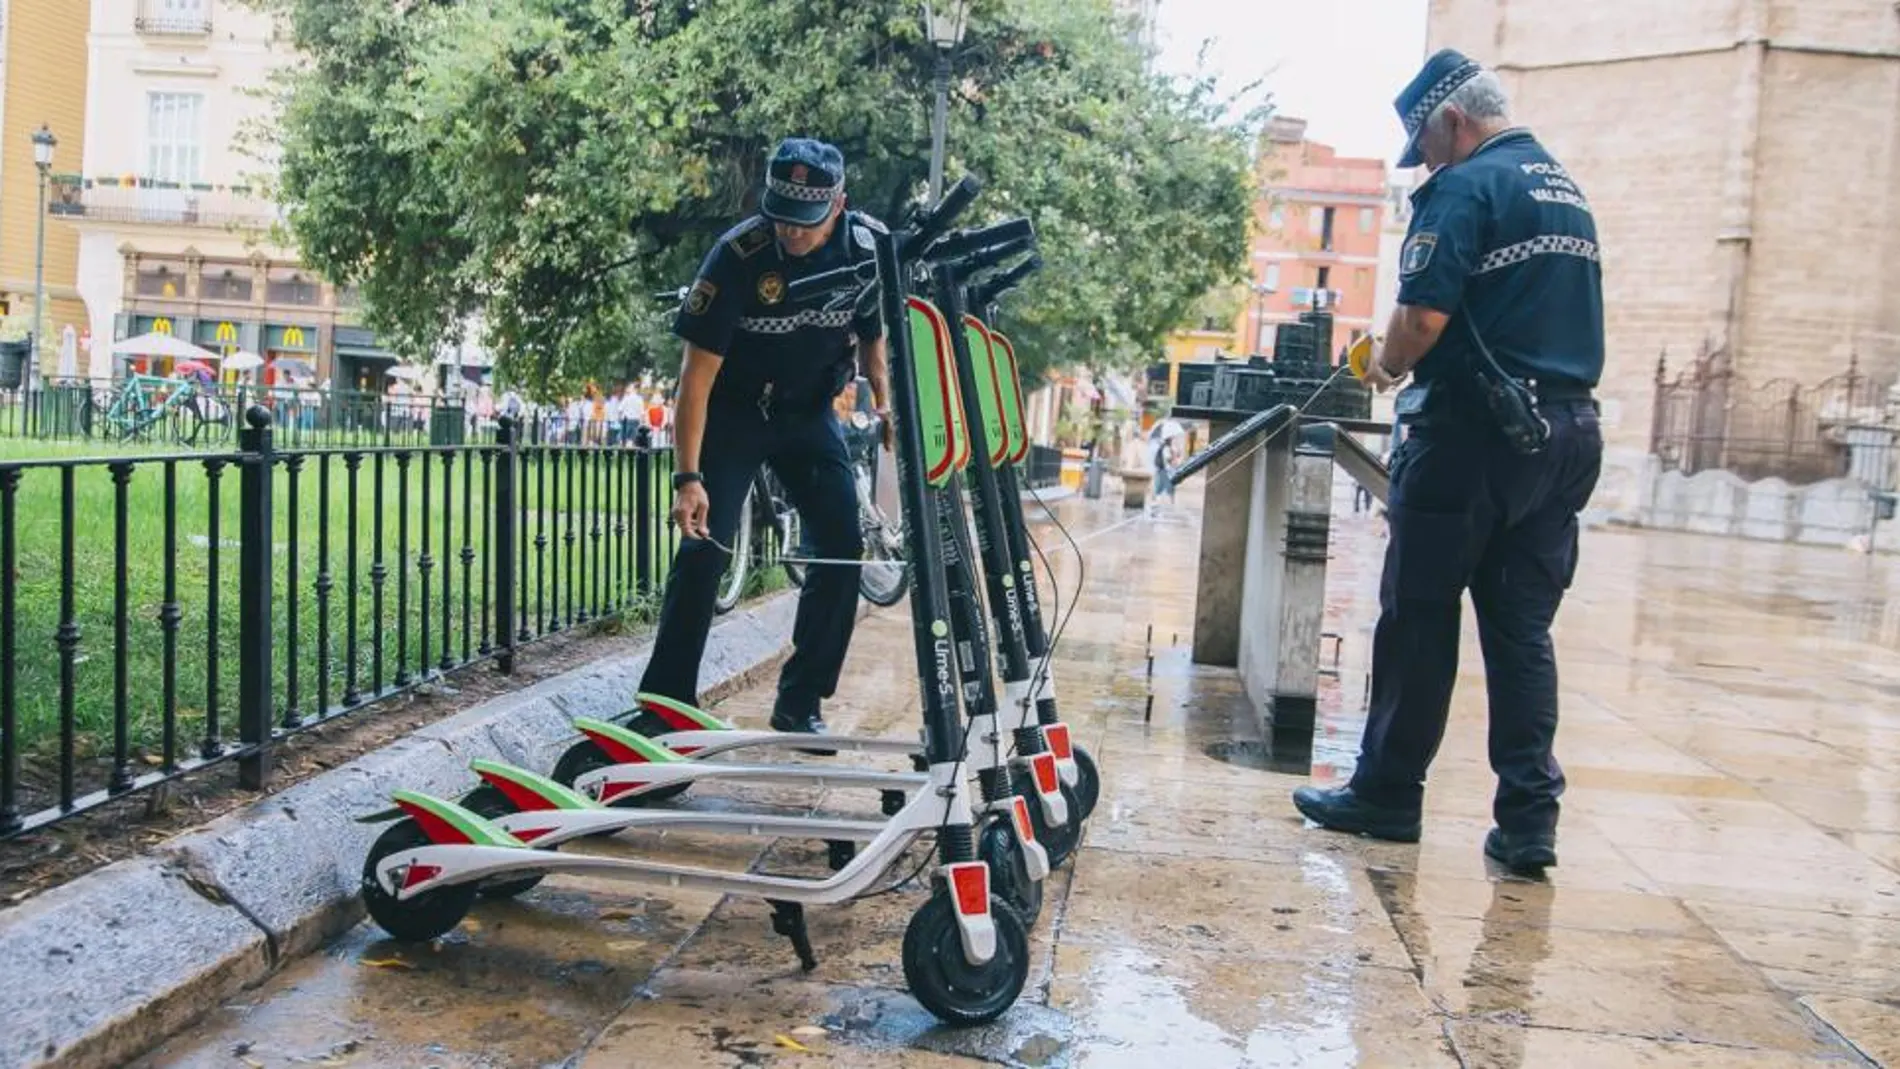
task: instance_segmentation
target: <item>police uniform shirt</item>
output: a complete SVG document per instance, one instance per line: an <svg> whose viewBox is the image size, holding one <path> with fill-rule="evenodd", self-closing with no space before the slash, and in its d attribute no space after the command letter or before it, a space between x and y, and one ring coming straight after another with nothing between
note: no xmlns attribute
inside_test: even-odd
<svg viewBox="0 0 1900 1069"><path fill-rule="evenodd" d="M1439 169L1412 195L1414 215L1400 258L1399 304L1428 307L1452 316L1440 339L1414 371L1419 383L1462 379L1468 372L1472 343L1465 316L1505 372L1547 385L1593 388L1600 379L1605 357L1599 252L1592 211L1577 185L1527 130L1508 130L1486 141L1463 162Z"/></svg>
<svg viewBox="0 0 1900 1069"><path fill-rule="evenodd" d="M771 221L754 215L723 235L707 256L676 317L673 330L681 339L725 358L711 393L715 401L755 402L769 385L774 409L822 409L841 388L855 366L854 342L875 340L882 330L875 302L865 311L822 309L822 301L795 305L789 298L789 282L853 263L850 244L855 227L842 216L825 244L802 259L783 254Z"/></svg>

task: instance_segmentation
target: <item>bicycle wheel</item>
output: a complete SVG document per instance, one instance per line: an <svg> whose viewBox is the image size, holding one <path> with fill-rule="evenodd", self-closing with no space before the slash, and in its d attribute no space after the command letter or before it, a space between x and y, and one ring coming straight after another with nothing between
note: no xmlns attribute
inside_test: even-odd
<svg viewBox="0 0 1900 1069"><path fill-rule="evenodd" d="M734 537L732 551L716 594L714 605L715 614L722 615L731 611L743 597L750 568L756 487L749 491L741 506L741 513Z"/></svg>
<svg viewBox="0 0 1900 1069"><path fill-rule="evenodd" d="M782 556L808 557L813 555L804 541L801 520L797 511L775 494L773 500L774 511L778 519L781 533L780 552ZM802 588L806 574L806 565L782 561L782 566L791 587Z"/></svg>
<svg viewBox="0 0 1900 1069"><path fill-rule="evenodd" d="M889 519L873 503L861 506L862 533L866 563L860 570L860 588L863 596L877 606L886 607L896 604L906 593L909 580L909 563L904 557L901 527Z"/></svg>

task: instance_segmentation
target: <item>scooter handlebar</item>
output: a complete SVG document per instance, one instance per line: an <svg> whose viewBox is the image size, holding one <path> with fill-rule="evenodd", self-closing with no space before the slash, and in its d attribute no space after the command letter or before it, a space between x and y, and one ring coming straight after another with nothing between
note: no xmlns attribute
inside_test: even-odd
<svg viewBox="0 0 1900 1069"><path fill-rule="evenodd" d="M974 289L971 304L975 307L985 307L1017 287L1030 275L1044 267L1044 262L1039 254L1033 254L1015 265L980 282Z"/></svg>
<svg viewBox="0 0 1900 1069"><path fill-rule="evenodd" d="M1027 218L1019 217L981 228L960 230L935 242L924 250L922 259L933 264L962 259L995 246L1025 238L1034 240L1034 227Z"/></svg>
<svg viewBox="0 0 1900 1069"><path fill-rule="evenodd" d="M926 248L948 229L949 225L972 203L983 188L982 181L975 176L966 174L944 194L936 205L916 213L907 227L898 236L898 250L900 259L908 258L913 251Z"/></svg>
<svg viewBox="0 0 1900 1069"><path fill-rule="evenodd" d="M1035 249L1036 239L1032 235L1013 239L979 249L955 261L955 265L960 274L966 277L998 265L1022 253Z"/></svg>

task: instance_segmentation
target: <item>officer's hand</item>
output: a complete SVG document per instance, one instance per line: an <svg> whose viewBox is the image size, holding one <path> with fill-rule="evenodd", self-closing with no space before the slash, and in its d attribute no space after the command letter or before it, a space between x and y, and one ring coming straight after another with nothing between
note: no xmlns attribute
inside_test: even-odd
<svg viewBox="0 0 1900 1069"><path fill-rule="evenodd" d="M703 485L699 482L688 482L675 492L672 510L672 518L676 526L688 537L703 539L710 538L708 522L709 500Z"/></svg>
<svg viewBox="0 0 1900 1069"><path fill-rule="evenodd" d="M880 438L885 451L894 453L895 447L895 437L894 422L889 408L878 412L880 423Z"/></svg>
<svg viewBox="0 0 1900 1069"><path fill-rule="evenodd" d="M1383 341L1375 340L1363 380L1368 386L1376 392L1382 393L1398 384L1405 376L1394 377L1387 372L1383 363Z"/></svg>

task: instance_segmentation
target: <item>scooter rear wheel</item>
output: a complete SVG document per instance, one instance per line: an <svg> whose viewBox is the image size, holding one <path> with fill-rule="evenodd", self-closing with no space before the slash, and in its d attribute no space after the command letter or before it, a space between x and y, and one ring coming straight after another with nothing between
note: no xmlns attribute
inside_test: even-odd
<svg viewBox="0 0 1900 1069"><path fill-rule="evenodd" d="M431 844L414 820L404 819L384 831L371 847L362 870L361 889L367 911L376 924L395 940L403 942L428 942L454 929L468 913L476 897L478 887L470 882L431 890L401 901L384 889L376 877L377 865L390 856Z"/></svg>
<svg viewBox="0 0 1900 1069"><path fill-rule="evenodd" d="M563 753L549 777L564 786L572 788L582 775L614 764L612 758L590 739L583 738ZM610 807L621 808L643 807L649 802L673 797L685 790L688 784L675 784L646 793L622 796L609 803Z"/></svg>
<svg viewBox="0 0 1900 1069"><path fill-rule="evenodd" d="M491 784L483 784L463 798L458 804L484 818L496 818L517 812L516 808L502 791ZM531 890L545 878L546 872L534 872L516 877L494 877L477 884L478 894L484 899L510 899Z"/></svg>
<svg viewBox="0 0 1900 1069"><path fill-rule="evenodd" d="M986 1023L1005 1013L1018 999L1028 977L1029 957L1026 926L1013 908L1001 897L991 895L990 912L996 931L995 953L987 963L971 964L965 957L949 892L941 886L910 919L902 946L902 963L906 981L913 996L930 1012L949 1025L962 1027Z"/></svg>
<svg viewBox="0 0 1900 1069"><path fill-rule="evenodd" d="M1068 818L1066 823L1058 827L1047 823L1034 784L1025 778L1017 783L1015 792L1026 800L1036 840L1044 847L1051 870L1058 868L1070 858L1079 843L1082 829L1081 805L1074 791L1066 784L1059 784L1059 791L1067 804Z"/></svg>
<svg viewBox="0 0 1900 1069"><path fill-rule="evenodd" d="M651 739L656 739L678 730L657 713L643 709L636 713L628 722L629 729ZM676 797L689 789L691 783L683 782L664 787L627 799L623 805L643 805Z"/></svg>
<svg viewBox="0 0 1900 1069"><path fill-rule="evenodd" d="M1080 808L1080 819L1085 820L1091 816L1099 799L1101 783L1099 770L1094 760L1087 750L1080 746L1073 746L1072 756L1077 766L1077 781L1073 789Z"/></svg>
<svg viewBox="0 0 1900 1069"><path fill-rule="evenodd" d="M1018 912L1025 926L1033 928L1038 921L1043 902L1043 882L1031 878L1024 863L1014 827L1007 819L991 819L983 829L979 843L979 856L990 868L993 890Z"/></svg>

